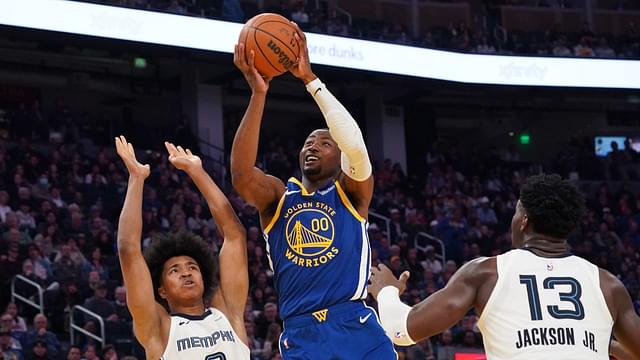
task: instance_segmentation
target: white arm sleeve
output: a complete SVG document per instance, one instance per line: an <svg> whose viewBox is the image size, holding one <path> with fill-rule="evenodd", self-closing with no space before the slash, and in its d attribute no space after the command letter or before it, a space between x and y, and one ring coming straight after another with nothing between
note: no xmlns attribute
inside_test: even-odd
<svg viewBox="0 0 640 360"><path fill-rule="evenodd" d="M379 293L377 298L379 315L381 324L387 335L391 339L394 344L402 346L409 346L415 344L415 341L409 336L407 328L407 320L411 307L401 302L399 296L399 290L394 286L385 286Z"/></svg>
<svg viewBox="0 0 640 360"><path fill-rule="evenodd" d="M352 179L358 181L363 181L369 178L372 172L372 168L361 131L356 122L344 106L337 100L320 80L317 78L306 85L306 89L312 96L318 105L327 123L331 135L342 152L341 157L341 167L343 172Z"/></svg>

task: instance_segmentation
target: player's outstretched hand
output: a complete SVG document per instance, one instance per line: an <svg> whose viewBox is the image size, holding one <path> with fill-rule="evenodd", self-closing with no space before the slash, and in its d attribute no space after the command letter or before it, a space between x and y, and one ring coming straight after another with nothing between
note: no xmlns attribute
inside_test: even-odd
<svg viewBox="0 0 640 360"><path fill-rule="evenodd" d="M394 286L398 288L401 295L406 290L406 283L410 275L409 271L405 271L401 274L399 279L396 278L388 267L383 264L379 264L377 267L375 266L371 268L370 284L367 289L376 300L379 292L386 286Z"/></svg>
<svg viewBox="0 0 640 360"><path fill-rule="evenodd" d="M180 145L176 146L172 143L168 142L165 142L165 146L169 154L169 160L175 167L188 173L189 172L198 169L202 168L202 163L200 158L192 153L190 149L183 149Z"/></svg>
<svg viewBox="0 0 640 360"><path fill-rule="evenodd" d="M255 67L255 53L252 49L247 57L244 43L239 43L235 45L234 52L234 64L243 74L253 93L267 93L271 79L262 76Z"/></svg>
<svg viewBox="0 0 640 360"><path fill-rule="evenodd" d="M313 80L318 77L312 71L309 59L309 54L307 44L306 36L304 33L295 22L292 22L296 30L294 37L297 40L300 47L300 53L298 58L298 62L289 69L292 74L303 81L305 85Z"/></svg>
<svg viewBox="0 0 640 360"><path fill-rule="evenodd" d="M149 176L150 172L150 168L148 164L143 165L137 161L134 149L131 143L127 142L126 138L122 135L115 138L115 142L116 148L117 153L123 161L131 177L137 177L145 179Z"/></svg>

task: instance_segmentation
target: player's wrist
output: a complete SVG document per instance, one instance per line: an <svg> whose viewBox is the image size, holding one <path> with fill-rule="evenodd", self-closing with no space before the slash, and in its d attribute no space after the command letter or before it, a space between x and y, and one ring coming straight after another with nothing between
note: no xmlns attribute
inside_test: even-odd
<svg viewBox="0 0 640 360"><path fill-rule="evenodd" d="M309 84L311 82L319 78L312 72L311 73L303 75L301 78L305 86Z"/></svg>

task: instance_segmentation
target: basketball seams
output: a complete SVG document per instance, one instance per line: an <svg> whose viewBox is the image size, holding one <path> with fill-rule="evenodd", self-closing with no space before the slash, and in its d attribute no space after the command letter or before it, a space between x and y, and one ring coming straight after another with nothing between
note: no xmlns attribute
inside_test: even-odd
<svg viewBox="0 0 640 360"><path fill-rule="evenodd" d="M253 39L255 43L255 47L259 50L262 55L262 57L266 63L267 63L274 69L278 72L277 76L287 71L288 70L283 68L285 67L281 67L284 69L280 69L273 64L272 64L267 55L263 50L258 41L256 37L257 30L260 30L256 28L253 28Z"/></svg>
<svg viewBox="0 0 640 360"><path fill-rule="evenodd" d="M277 14L265 13L256 16L248 20L242 29L239 41L246 43L245 53L248 57L250 51L255 51L255 66L263 75L271 77L278 76L288 71L290 67L294 65L300 54L300 48L292 36L296 30L290 21Z"/></svg>
<svg viewBox="0 0 640 360"><path fill-rule="evenodd" d="M276 21L270 20L269 21L265 21L261 23L257 24L257 26L253 25L246 25L246 27L253 29L255 30L253 31L259 31L275 39L276 39L284 45L290 52L294 54L295 54L297 58L299 55L299 50L297 54L288 44L283 41L277 36L273 34L258 27L256 27L267 23L278 23L287 25L288 24L280 21Z"/></svg>

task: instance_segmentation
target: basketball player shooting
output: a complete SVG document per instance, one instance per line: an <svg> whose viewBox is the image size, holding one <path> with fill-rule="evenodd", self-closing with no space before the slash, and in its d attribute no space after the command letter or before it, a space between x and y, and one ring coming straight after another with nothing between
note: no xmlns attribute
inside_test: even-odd
<svg viewBox="0 0 640 360"><path fill-rule="evenodd" d="M473 307L480 316L478 324L481 331L488 360L517 359L535 360L550 359L609 359L611 331L624 347L616 345L611 348L612 355L622 354L636 360L640 360L640 320L633 307L630 296L623 285L615 276L581 258L570 254L567 237L578 225L584 213L584 197L575 186L556 175L544 175L531 176L522 187L519 200L511 223L512 245L515 249L496 257L481 258L468 262L453 276L445 287L412 308L400 302L399 295L405 288L407 277L396 279L387 267L372 268L370 292L378 301L381 320L384 327L397 345L410 345L439 333L451 327Z"/></svg>
<svg viewBox="0 0 640 360"><path fill-rule="evenodd" d="M213 360L236 359L248 359L250 354L244 323L244 309L248 294L248 276L245 232L227 199L202 167L200 159L188 150L166 143L170 162L177 168L184 171L189 175L205 198L213 216L225 239L217 260L205 241L190 233L168 234L155 239L142 255L141 249L142 215L142 203L144 182L150 172L149 166L138 163L132 145L122 136L115 139L117 153L122 159L129 173L129 180L125 201L118 225L118 252L127 293L127 305L132 315L135 335L145 349L147 359L204 359ZM218 259L220 263L220 271L218 275Z"/></svg>
<svg viewBox="0 0 640 360"><path fill-rule="evenodd" d="M267 254L274 273L275 286L279 296L280 310L285 329L280 340L281 356L286 359L397 359L392 344L378 322L374 311L364 305L370 262L370 249L366 231L368 211L373 191L372 169L360 129L352 117L311 70L305 36L296 25L296 38L301 48L299 60L289 71L304 83L308 92L317 103L328 125L328 129L316 129L308 135L298 156L303 179L290 178L286 184L255 167L260 128L270 79L263 78L254 66L255 55L252 51L246 58L244 44L235 45L234 63L242 72L252 91L250 102L234 139L231 155L231 170L234 187L244 199L258 209L267 246Z"/></svg>

